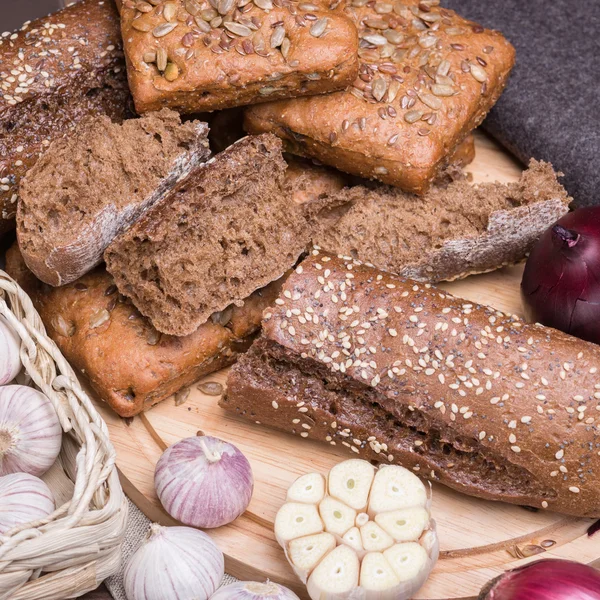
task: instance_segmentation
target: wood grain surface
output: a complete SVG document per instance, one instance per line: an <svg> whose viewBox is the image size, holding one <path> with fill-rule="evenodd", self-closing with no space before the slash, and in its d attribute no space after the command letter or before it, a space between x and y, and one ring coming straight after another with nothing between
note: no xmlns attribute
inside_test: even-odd
<svg viewBox="0 0 600 600"><path fill-rule="evenodd" d="M286 489L298 475L314 470L325 472L348 455L341 449L281 433L241 420L219 408L216 397L203 394L194 385L186 402L178 407L171 398L129 422L120 419L99 402L118 453L118 463L126 492L150 519L166 524L176 523L162 510L154 492L153 473L156 462L165 448L185 437L196 435L198 431L225 439L237 445L251 461L255 479L255 491L249 510L231 525L209 532L226 555L226 571L242 579L264 580L268 578L290 587L303 598L307 597L304 588L295 577L273 535L273 521L277 510L284 500ZM585 534L591 521L470 498L434 484L433 514L438 524L441 546L441 555L431 577L415 598L422 600L454 600L475 598L483 584L504 570L541 557L568 558L590 563L600 560L600 535L590 538ZM519 314L521 310L518 290L523 266L517 266L442 286L456 295L493 306L504 311ZM475 182L516 180L522 168L485 136L477 135L477 159L469 168ZM205 380L226 383L226 370L209 376Z"/></svg>

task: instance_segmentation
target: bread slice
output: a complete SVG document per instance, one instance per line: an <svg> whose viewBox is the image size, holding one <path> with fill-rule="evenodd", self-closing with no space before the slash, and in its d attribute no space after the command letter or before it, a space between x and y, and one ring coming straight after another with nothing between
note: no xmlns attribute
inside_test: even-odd
<svg viewBox="0 0 600 600"><path fill-rule="evenodd" d="M522 260L542 233L567 211L571 199L559 182L550 164L533 160L519 181L514 183L487 183L474 186L465 181L455 181L445 187L433 187L425 197L418 197L387 186L346 188L334 196L337 206L322 223L327 224L314 239L316 245L329 252L346 255L408 278L432 282L462 278L470 274L490 271Z"/></svg>
<svg viewBox="0 0 600 600"><path fill-rule="evenodd" d="M22 254L28 266L38 278L49 284L57 286L72 282L101 262L104 250L112 240L166 193L181 178L187 175L194 167L208 159L207 125L196 120L182 124L178 113L165 109L159 112L118 124L103 115L84 122L68 137L55 141L22 181L17 219L17 234Z"/></svg>
<svg viewBox="0 0 600 600"><path fill-rule="evenodd" d="M288 200L282 186L286 164L282 157L280 140L269 134L241 139L197 170L150 210L134 225L111 244L105 254L108 271L113 275L121 293L131 298L139 311L151 320L156 329L164 333L182 336L191 333L213 313L233 303L238 304L255 290L282 276L295 263L310 239L310 226L300 206Z"/></svg>

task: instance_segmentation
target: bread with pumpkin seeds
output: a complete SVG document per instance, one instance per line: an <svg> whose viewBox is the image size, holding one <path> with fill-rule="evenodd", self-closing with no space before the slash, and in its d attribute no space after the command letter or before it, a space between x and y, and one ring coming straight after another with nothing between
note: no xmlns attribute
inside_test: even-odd
<svg viewBox="0 0 600 600"><path fill-rule="evenodd" d="M330 11L318 1L280 0L153 0L145 1L121 0L122 29L130 86L137 110L141 113L169 106L183 113L217 110L271 100L323 93L343 89L353 81L357 72L357 31L351 20L343 14Z"/></svg>
<svg viewBox="0 0 600 600"><path fill-rule="evenodd" d="M362 459L402 465L429 479L474 496L555 511L582 517L600 517L600 347L543 326L526 324L516 317L454 297L428 284L419 284L360 263L349 257L337 257L316 251L289 276L276 303L264 314L262 335L229 373L223 407L243 417L306 438L344 447Z"/></svg>
<svg viewBox="0 0 600 600"><path fill-rule="evenodd" d="M440 7L438 0L346 0L336 9L353 20L359 31L359 74L353 85L346 90L323 96L274 102L247 108L245 115L245 127L249 133L271 132L283 138L288 151L317 159L348 173L378 180L418 194L424 193L443 168L452 153L461 142L484 118L504 89L515 58L514 49L502 35L462 18L452 11Z"/></svg>
<svg viewBox="0 0 600 600"><path fill-rule="evenodd" d="M52 142L69 134L73 127L89 116L106 115L117 122L131 115L132 105L126 78L118 14L111 0L82 0L49 16L25 23L21 29L13 33L7 32L0 35L0 234L14 228L20 180Z"/></svg>

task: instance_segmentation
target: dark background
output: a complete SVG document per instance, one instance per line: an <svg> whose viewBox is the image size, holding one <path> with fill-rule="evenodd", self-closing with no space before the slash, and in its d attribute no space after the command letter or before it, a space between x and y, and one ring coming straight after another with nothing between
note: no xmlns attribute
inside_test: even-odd
<svg viewBox="0 0 600 600"><path fill-rule="evenodd" d="M4 31L11 31L20 27L26 21L33 18L39 17L54 11L68 3L68 0L0 0L0 4L2 8L2 15L0 28Z"/></svg>

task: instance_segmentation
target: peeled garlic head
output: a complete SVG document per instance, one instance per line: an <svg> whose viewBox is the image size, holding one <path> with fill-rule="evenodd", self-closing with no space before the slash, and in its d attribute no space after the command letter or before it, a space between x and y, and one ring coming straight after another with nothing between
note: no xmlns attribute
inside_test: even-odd
<svg viewBox="0 0 600 600"><path fill-rule="evenodd" d="M4 317L0 315L0 386L9 383L15 378L22 368L20 357L20 338Z"/></svg>
<svg viewBox="0 0 600 600"><path fill-rule="evenodd" d="M147 538L133 555L125 567L124 578L125 593L128 600L208 600L218 587L224 574L224 559L223 555L208 535L196 529L187 527L162 527L153 523Z"/></svg>
<svg viewBox="0 0 600 600"><path fill-rule="evenodd" d="M0 475L19 472L40 476L51 467L60 452L62 439L62 429L57 415L51 402L45 395L31 387L18 385L0 386Z"/></svg>
<svg viewBox="0 0 600 600"><path fill-rule="evenodd" d="M304 475L291 486L287 501L280 509L275 520L275 534L295 572L305 584L312 600L409 600L423 584L433 568L439 553L435 524L430 515L430 497L428 490L414 474L403 467L392 465L376 469L366 461L351 459L336 465L327 476L327 490L313 493L323 476L315 473ZM312 489L304 493L308 481Z"/></svg>
<svg viewBox="0 0 600 600"><path fill-rule="evenodd" d="M0 477L0 534L3 534L17 526L38 521L44 518L55 510L55 503L53 495L49 488L41 479L26 473L14 473Z"/></svg>

